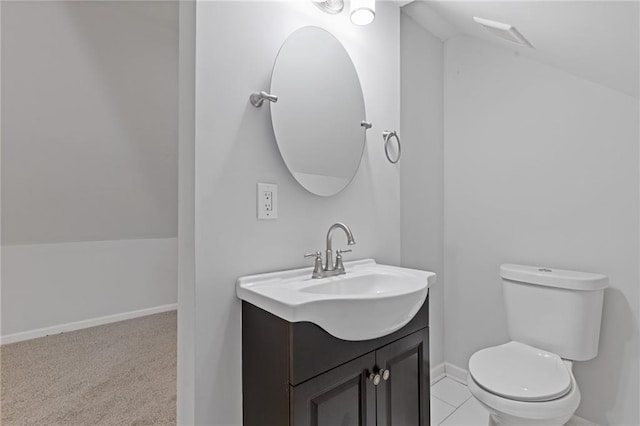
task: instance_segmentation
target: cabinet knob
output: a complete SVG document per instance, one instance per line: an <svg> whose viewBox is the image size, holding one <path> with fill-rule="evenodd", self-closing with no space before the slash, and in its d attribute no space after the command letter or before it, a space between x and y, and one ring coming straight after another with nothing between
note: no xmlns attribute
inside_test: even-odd
<svg viewBox="0 0 640 426"><path fill-rule="evenodd" d="M383 380L387 381L389 379L390 375L390 370L386 369L384 369L380 371L380 375L381 375Z"/></svg>
<svg viewBox="0 0 640 426"><path fill-rule="evenodd" d="M380 382L381 378L380 374L378 374L370 373L368 377L370 381L372 381L375 386L377 386Z"/></svg>

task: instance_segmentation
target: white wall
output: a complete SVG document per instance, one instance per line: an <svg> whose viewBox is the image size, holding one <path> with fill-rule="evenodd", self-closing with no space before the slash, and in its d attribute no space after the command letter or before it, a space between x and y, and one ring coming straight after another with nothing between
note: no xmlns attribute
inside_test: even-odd
<svg viewBox="0 0 640 426"><path fill-rule="evenodd" d="M235 294L235 279L241 275L310 265L301 255L323 248L327 229L334 222L343 221L352 227L357 244L349 257L353 259L372 257L383 263L400 264L400 176L398 167L389 164L384 156L381 131L400 128L400 22L398 6L387 2L378 2L375 24L362 28L350 25L347 14L333 16L322 13L310 2L197 2L196 29L196 143L195 220L196 290L195 419L197 424L220 425L241 425L241 326L240 303ZM268 89L271 69L279 47L291 32L305 25L319 25L336 35L351 55L362 83L368 119L375 126L369 131L363 161L353 182L341 194L328 198L317 197L304 190L289 174L278 152L270 121L269 107L255 108L248 103L250 92ZM256 216L256 182L273 182L279 185L279 219L272 221L257 221ZM338 235L334 240L336 247L347 242Z"/></svg>
<svg viewBox="0 0 640 426"><path fill-rule="evenodd" d="M602 86L518 56L508 51L465 37L456 37L445 44L445 298L445 359L465 369L470 355L480 348L504 342L508 339L498 269L500 264L510 262L603 273L609 276L611 288L606 290L599 356L592 361L576 363L574 369L583 399L577 414L602 425L640 425L638 410L639 316L638 229L639 225L638 142L638 100Z"/></svg>
<svg viewBox="0 0 640 426"><path fill-rule="evenodd" d="M179 151L179 198L178 215L179 219L178 232L178 274L177 353L177 425L194 425L195 403L195 230L195 86L195 46L196 0L187 0L179 3Z"/></svg>
<svg viewBox="0 0 640 426"><path fill-rule="evenodd" d="M2 94L1 83L0 85L0 179L1 181L2 161L1 162L2 154L1 145L2 123L2 108L1 104ZM0 308L1 310L2 296L1 274L2 272L2 247L0 243ZM2 229L2 196L1 198L2 191L0 182L0 239L1 241ZM1 61L2 53L2 33L0 27L0 83L2 79ZM0 2L0 26L2 21L2 2ZM2 324L2 316L0 313L0 334L1 336Z"/></svg>
<svg viewBox="0 0 640 426"><path fill-rule="evenodd" d="M2 271L2 336L176 303L177 262L178 126L178 2L83 2L69 1L41 2L5 1L2 5L2 173L2 260L6 267Z"/></svg>
<svg viewBox="0 0 640 426"><path fill-rule="evenodd" d="M443 205L444 150L443 119L443 97L444 91L443 68L443 42L402 12L401 17L401 126L402 157L399 164L401 171L401 253L403 266L437 272L438 281L429 291L430 313L430 352L431 366L435 367L444 361L444 297L443 232L444 228Z"/></svg>
<svg viewBox="0 0 640 426"><path fill-rule="evenodd" d="M169 305L176 306L177 238L162 239L123 240L4 246L2 252L2 331L3 343L46 334L32 332L35 330L122 313Z"/></svg>

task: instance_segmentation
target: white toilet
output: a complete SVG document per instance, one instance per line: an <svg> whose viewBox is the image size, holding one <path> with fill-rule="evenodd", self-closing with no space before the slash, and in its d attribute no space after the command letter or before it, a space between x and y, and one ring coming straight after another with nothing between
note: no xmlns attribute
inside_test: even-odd
<svg viewBox="0 0 640 426"><path fill-rule="evenodd" d="M502 345L482 349L473 354L469 362L468 387L472 394L490 413L489 425L510 425L514 426L539 425L557 426L564 425L574 413L580 403L580 393L572 371L573 362L589 360L597 356L604 290L609 283L605 275L509 264L500 267L510 340Z"/></svg>

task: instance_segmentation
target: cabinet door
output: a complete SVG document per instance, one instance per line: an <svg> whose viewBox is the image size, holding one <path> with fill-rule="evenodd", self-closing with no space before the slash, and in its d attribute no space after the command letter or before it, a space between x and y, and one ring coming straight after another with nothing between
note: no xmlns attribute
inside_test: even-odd
<svg viewBox="0 0 640 426"><path fill-rule="evenodd" d="M342 365L291 388L290 394L291 424L297 426L376 426L375 387L367 377L367 373L372 370L375 363L375 356L372 352Z"/></svg>
<svg viewBox="0 0 640 426"><path fill-rule="evenodd" d="M389 370L389 376L387 380L381 380L377 388L377 426L426 426L430 424L430 413L429 400L430 396L429 379L429 340L428 327L391 343L376 351L376 366L382 370Z"/></svg>

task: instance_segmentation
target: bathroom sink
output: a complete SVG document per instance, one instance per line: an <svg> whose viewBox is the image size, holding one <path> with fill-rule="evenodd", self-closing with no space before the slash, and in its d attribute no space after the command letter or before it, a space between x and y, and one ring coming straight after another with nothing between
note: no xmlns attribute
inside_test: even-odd
<svg viewBox="0 0 640 426"><path fill-rule="evenodd" d="M332 335L344 340L365 340L377 338L394 332L408 323L416 314L426 299L429 286L435 282L435 274L430 272L378 264L373 259L345 262L346 274L330 277L315 279L310 278L313 268L306 268L261 274L242 277L237 280L236 289L238 297L289 322L297 322L308 321L316 324Z"/></svg>
<svg viewBox="0 0 640 426"><path fill-rule="evenodd" d="M319 294L336 295L379 295L383 298L385 294L396 294L400 291L405 291L412 292L415 288L415 283L402 277L397 274L383 273L371 272L353 276L335 279L330 282L324 282L312 285L301 289L302 292Z"/></svg>

